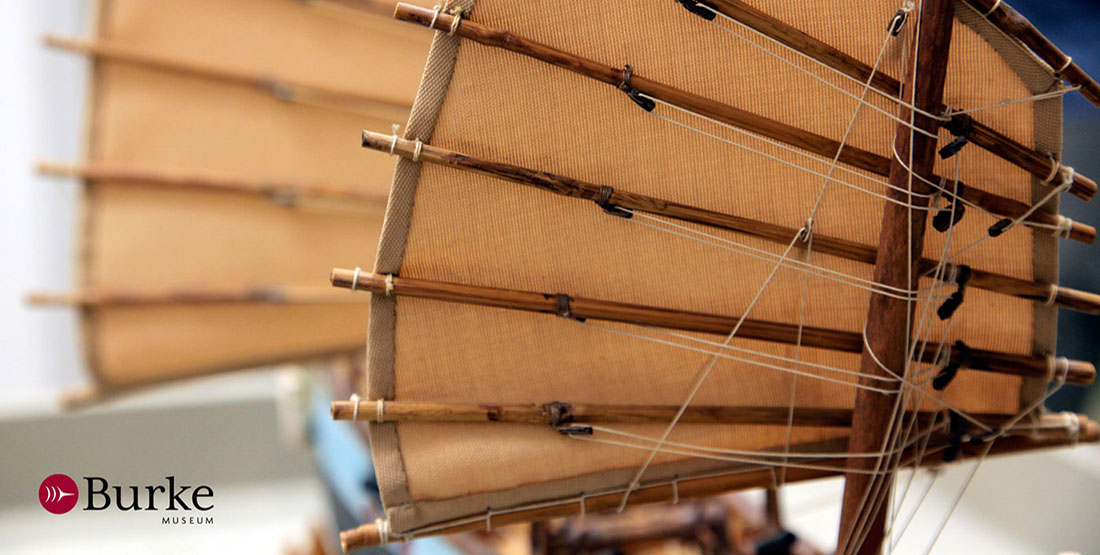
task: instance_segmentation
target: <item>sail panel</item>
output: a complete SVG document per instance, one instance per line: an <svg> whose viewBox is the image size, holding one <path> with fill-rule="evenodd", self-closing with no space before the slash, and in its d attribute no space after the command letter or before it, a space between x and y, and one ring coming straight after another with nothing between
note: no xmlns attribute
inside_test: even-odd
<svg viewBox="0 0 1100 555"><path fill-rule="evenodd" d="M784 267L768 278L787 246L679 221L669 234L653 219L613 217L596 205L445 167L400 161L387 217L409 221L387 226L376 267L405 277L576 296L735 316L751 311L751 318L860 333L870 292ZM614 87L522 55L438 34L412 121L431 122L406 135L458 152L797 229L804 225L833 163L660 105L648 115ZM374 298L368 371L371 398L484 403L574 402L680 404L711 356L682 347L723 338L604 323L417 299ZM833 87L767 55L763 49L795 57L770 43L758 49L670 3L564 2L544 4L481 0L470 19L616 68L630 63L636 74L826 138L842 141L859 103L835 88L860 96L863 87L815 67L810 70ZM371 436L391 529L400 533L446 519L628 485L647 451L564 438L543 426L405 423L373 425ZM932 314L939 302L920 303L913 327L938 340L1011 353L1044 355L1052 349L1053 310L1025 300L972 289L949 329ZM1008 55L989 25L964 13L955 33L945 99L954 108L976 107L1046 91L1055 81L1028 56ZM759 355L718 361L694 403L762 405L805 407L850 407L855 391L846 385L801 376L762 366ZM836 3L800 4L762 1L751 4L873 64L897 3L871 0L843 4L843 12L867 17L836 17ZM1016 230L964 254L959 263L1025 280L1056 277L1056 245L1042 233ZM1029 174L989 153L970 146L959 157L938 162L937 174L960 180L989 193L1031 204L1048 191ZM829 183L813 222L813 232L876 246L883 200L842 184ZM669 440L719 449L772 449L840 437L842 430L753 426L680 425ZM1034 398L1018 377L964 371L948 390L946 401L964 410L1012 414ZM1057 152L1057 100L983 111L982 121L1015 139ZM889 161L896 123L866 106L860 109L846 142ZM731 347L857 371L859 355L735 338ZM662 454L644 477L653 480L732 468L734 463ZM952 230L952 252L983 237L997 218L974 210ZM844 162L830 171L849 185L882 192L876 173ZM868 281L872 266L815 253L812 264ZM901 40L887 45L881 70L900 77L903 72ZM938 259L947 236L929 231L924 255ZM615 428L656 439L664 427L635 425ZM721 247L731 242L754 249L755 257ZM807 247L795 242L788 257L803 261ZM869 102L892 114L891 103L871 94ZM638 335L676 342L676 347L641 339ZM772 358L767 362L788 369L798 365Z"/></svg>
<svg viewBox="0 0 1100 555"><path fill-rule="evenodd" d="M383 155L363 152L355 140L360 129L388 130L391 122L406 118L430 40L385 16L318 2L104 0L93 40L130 56L112 56L110 51L93 57L88 130L88 165L151 177L87 179L81 252L81 290L132 297L161 296L153 302L87 304L82 322L88 364L101 389L107 390L362 349L369 303L328 291L322 277L334 260L369 260L379 234L393 161ZM256 187L254 192L190 186L189 175L222 185L244 181ZM195 300L207 293L237 291L240 298ZM171 176L175 183L158 182L157 175ZM337 193L318 197L315 187Z"/></svg>

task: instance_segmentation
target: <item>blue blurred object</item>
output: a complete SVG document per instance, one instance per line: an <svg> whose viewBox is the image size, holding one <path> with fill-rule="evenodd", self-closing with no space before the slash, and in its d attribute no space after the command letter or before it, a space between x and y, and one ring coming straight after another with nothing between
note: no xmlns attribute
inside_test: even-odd
<svg viewBox="0 0 1100 555"><path fill-rule="evenodd" d="M310 423L310 433L315 459L329 495L337 527L342 530L352 528L381 514L381 506L375 474L369 448L363 438L351 423L334 421L330 413L331 392L315 385L312 389ZM357 553L399 553L445 555L460 555L458 551L442 537L430 537L413 541L407 544L407 551L402 549L403 544L393 545L383 548L371 548L357 551Z"/></svg>

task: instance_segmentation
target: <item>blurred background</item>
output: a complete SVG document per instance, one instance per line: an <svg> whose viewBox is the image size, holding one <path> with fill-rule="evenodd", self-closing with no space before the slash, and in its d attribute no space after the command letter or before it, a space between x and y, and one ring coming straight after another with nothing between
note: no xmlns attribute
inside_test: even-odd
<svg viewBox="0 0 1100 555"><path fill-rule="evenodd" d="M147 342L139 332L168 313L133 313L157 308L155 301L129 308L87 296L52 307L31 307L26 300L30 291L105 293L94 281L115 259L89 262L81 204L107 200L122 178L89 179L99 196L89 202L78 179L45 175L35 169L40 161L112 160L110 128L88 130L91 117L107 118L110 107L90 89L93 68L87 55L45 48L42 36L96 37L94 2L77 0L0 1L0 83L2 202L0 254L7 262L0 283L0 552L13 553L161 551L165 553L238 552L274 553L333 552L336 529L373 519L378 503L371 495L372 472L366 444L353 426L329 421L327 404L355 390L364 323L347 324L353 345L302 345L303 361L187 380L189 346L165 357L163 385L157 378L126 384L113 379L110 364L126 367L127 345ZM346 236L345 265L371 265L380 209L370 195L386 195L390 160L357 148L358 129L389 131L389 122L404 122L429 39L425 32L406 51L413 76L396 76L366 92L354 81L324 76L361 73L353 67L306 68L296 75L260 74L255 83L221 82L195 94L234 94L234 88L250 88L298 138L285 147L297 148L328 130L300 129L284 113L288 99L334 128L347 129L348 152L331 173L291 175L281 190L211 192L212 198L269 196L242 225L268 226L267 210L298 210L294 226L307 225L315 215L350 219L342 224L363 234ZM1100 504L1100 448L1091 447L986 461L939 543L937 552L1052 553L1093 550L1100 540L1094 521ZM42 510L35 497L41 479L55 472L106 477L116 484L158 483L170 474L184 482L208 484L217 492L212 526L162 526L152 514L114 512L55 516ZM230 303L241 319L259 326L277 310L319 306L328 311L361 310L307 288L326 288L327 266L267 282L250 269L240 269L241 282L213 279L203 284L221 295L245 293ZM1084 0L1055 2L1015 0L1011 3L1090 74L1100 74L1100 3ZM786 487L782 494L785 525L825 550L835 542L842 482L833 480ZM1064 161L1087 175L1100 175L1100 112L1077 94L1066 95ZM291 0L266 0L295 20L313 18L346 33L391 33L381 16ZM1100 364L1100 317L1062 310L1059 316L1059 354ZM1086 290L1100 290L1100 257L1094 247L1066 241L1061 243L1061 284ZM946 471L913 527L931 530L949 506L968 468ZM1081 412L1100 420L1100 386L1067 388L1049 399L1049 409ZM476 538L471 542L420 541L394 549L444 553L504 550L508 538ZM369 205L361 214L333 216L330 210L300 201L322 199L316 184L331 185ZM119 95L168 85L152 83L150 74L109 67L97 79L112 79ZM175 172L218 170L233 182L235 155L173 160ZM1100 209L1066 194L1061 211L1072 219L1100 227ZM260 341L251 352L227 354L239 368L257 361L290 358L289 353L267 353ZM102 340L101 372L90 376L82 346ZM196 63L205 37L193 34L191 50L179 49L178 59ZM138 276L163 286L160 294L173 294L171 277ZM747 513L759 512L764 494L744 496ZM65 395L92 405L72 412L60 402ZM265 241L260 232L238 248L254 250ZM312 326L314 312L295 312L291 319ZM350 98L326 94L351 88L368 98ZM260 163L249 177L271 185ZM120 15L115 23L120 34L135 22ZM212 373L212 366L196 360L194 375ZM88 152L89 136L100 142L102 153ZM288 42L277 33L259 33L267 41ZM123 144L113 158L132 163ZM336 170L361 177L342 181ZM1031 500L1022 509L1008 498ZM104 336L121 333L117 346ZM152 135L159 122L145 121Z"/></svg>

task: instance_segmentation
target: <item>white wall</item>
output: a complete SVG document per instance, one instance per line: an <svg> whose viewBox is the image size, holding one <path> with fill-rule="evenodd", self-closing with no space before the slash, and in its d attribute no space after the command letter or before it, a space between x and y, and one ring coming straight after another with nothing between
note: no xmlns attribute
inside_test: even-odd
<svg viewBox="0 0 1100 555"><path fill-rule="evenodd" d="M27 398L27 393L56 390L59 386L83 381L73 310L32 308L25 303L25 293L32 289L66 290L72 287L74 281L74 215L80 188L75 182L37 176L32 167L38 159L77 160L81 152L85 75L85 63L80 57L44 50L39 37L46 31L77 35L84 34L93 3L75 0L0 1L0 154L0 305L0 400Z"/></svg>

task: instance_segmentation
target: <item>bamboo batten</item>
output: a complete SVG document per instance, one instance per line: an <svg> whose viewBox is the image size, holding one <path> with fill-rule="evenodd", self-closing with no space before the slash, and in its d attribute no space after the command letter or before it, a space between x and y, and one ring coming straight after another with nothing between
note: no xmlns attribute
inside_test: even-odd
<svg viewBox="0 0 1100 555"><path fill-rule="evenodd" d="M764 35L781 43L831 68L864 82L870 79L872 86L882 92L895 97L901 93L901 84L898 79L881 70L873 71L871 67L858 59L794 27L739 0L708 0L713 9ZM952 118L952 123L959 126L972 125L969 140L974 144L1027 171L1039 179L1045 179L1060 166L1050 155L1025 146L980 121L980 116L967 116L955 114ZM1091 200L1097 192L1097 185L1095 181L1081 174L1074 174L1070 193L1084 200ZM941 105L936 112L944 113L948 107ZM974 6L981 2L969 2Z"/></svg>
<svg viewBox="0 0 1100 555"><path fill-rule="evenodd" d="M30 293L27 301L35 305L76 306L92 307L165 304L245 303L286 304L312 304L362 302L349 299L346 295L336 294L328 287L275 285L252 287L197 287L168 290L116 291L101 289L91 289L68 293Z"/></svg>
<svg viewBox="0 0 1100 555"><path fill-rule="evenodd" d="M494 526L611 511L618 508L623 497L620 489L609 493L595 493L581 498L551 501L532 508L496 508L491 512L440 523L427 530L413 533L413 537L449 534L484 529ZM774 484L774 469L748 465L725 475L683 478L674 482L668 481L640 485L629 498L628 506L714 496L719 494L756 488L769 487ZM1078 414L1073 425L1067 425L1066 420L1057 415L1048 415L1039 429L1001 438L994 442L988 454L995 455L1011 454L1100 441L1100 425ZM345 552L386 543L382 540L400 540L381 530L373 523L340 533L342 547ZM834 469L787 468L785 483L793 483L841 475L844 469L844 460L820 465L836 465ZM920 461L921 466L934 467L943 463L943 451L948 442L942 434L931 439L925 455ZM986 445L979 443L963 443L960 455L962 459L977 457ZM848 438L840 438L827 444L843 450ZM904 459L912 459L916 452L911 447L902 454Z"/></svg>
<svg viewBox="0 0 1100 555"><path fill-rule="evenodd" d="M384 401L361 400L357 401L334 401L331 406L333 420L376 422L450 422L511 423L554 426L573 424L666 423L672 420L679 410L679 406L633 405L600 405L579 403L501 404L446 403L414 401ZM765 406L691 405L686 408L679 421L685 423L760 425L788 425L814 427L851 427L851 409L769 407ZM999 426L1010 421L1011 417L998 414L985 413L969 415L990 426ZM919 412L918 425L928 426L937 413Z"/></svg>
<svg viewBox="0 0 1100 555"><path fill-rule="evenodd" d="M819 135L679 89L633 74L630 81L631 86L641 93L711 119L766 137L829 159L835 155L844 164L882 176L889 176L891 162L889 158ZM616 87L623 82L624 69L605 65L531 40L503 30L494 29L473 21L462 19L454 30L457 35L484 45L504 49L551 64ZM1031 207L1023 202L986 192L958 181L956 189L959 197L993 214L1012 219L1023 217ZM452 15L402 3L397 6L395 18L441 31L450 31L455 21ZM1067 234L1070 239L1092 244L1096 237L1096 228L1073 221ZM1048 211L1038 210L1025 217L1025 221L1057 227L1063 224L1058 215ZM940 182L942 177L928 173L922 175L933 182ZM955 180L947 180L946 190L955 190Z"/></svg>
<svg viewBox="0 0 1100 555"><path fill-rule="evenodd" d="M44 174L135 185L157 185L167 187L204 189L264 195L279 203L291 205L296 204L299 197L350 201L379 208L384 207L386 200L384 195L320 184L295 183L279 179L257 178L245 176L232 176L190 171L170 171L117 164L96 163L84 164L67 164L52 162L40 162L37 167L39 172Z"/></svg>
<svg viewBox="0 0 1100 555"><path fill-rule="evenodd" d="M391 15L394 8L394 2L387 0L306 0L312 3L325 4L367 12L382 16L387 16Z"/></svg>
<svg viewBox="0 0 1100 555"><path fill-rule="evenodd" d="M486 175L568 197L596 202L601 200L602 186L549 172L496 162L382 133L362 131L363 147L382 152L390 152L403 157ZM751 235L781 244L788 244L800 230L666 200L615 188L605 201L610 205ZM968 286L1045 303L1052 297L1057 306L1100 315L1100 295L1035 281L1029 281L980 270L972 270ZM814 249L823 253L874 265L878 251L873 247L818 233L814 237ZM916 268L922 273L932 271L939 262L923 257ZM948 264L946 271L949 275L955 266Z"/></svg>
<svg viewBox="0 0 1100 555"><path fill-rule="evenodd" d="M1078 64L1072 62L1072 58L1064 53L1039 32L1030 22L1005 2L998 0L965 0L965 2L981 13L1000 30L1022 43L1046 63L1059 76L1071 84L1081 87L1080 91L1093 105L1100 106L1100 85L1082 70Z"/></svg>
<svg viewBox="0 0 1100 555"><path fill-rule="evenodd" d="M333 286L385 295L405 296L550 314L561 312L561 298L558 294L493 288L383 275L337 268L333 269L330 279ZM723 335L728 334L738 322L739 317L677 310L578 297L568 297L568 311L571 318L603 320ZM1057 370L1050 359L975 349L971 351L969 368L974 370L1054 380L1058 380L1064 370ZM863 337L858 333L810 327L802 327L801 345L857 354L863 350ZM746 318L739 328L738 337L793 344L799 341L799 327L794 325ZM1091 383L1095 378L1095 367L1087 361L1067 361L1065 370L1065 382L1080 385ZM930 342L923 353L922 362L933 362L938 345Z"/></svg>
<svg viewBox="0 0 1100 555"><path fill-rule="evenodd" d="M50 35L43 39L48 46L85 54L101 59L136 65L156 70L177 73L234 84L247 86L268 92L277 99L312 104L319 104L335 108L358 105L369 105L376 110L388 110L387 113L399 118L409 110L409 105L378 97L366 95L354 90L342 89L318 83L292 80L241 69L231 69L198 63L142 51L138 49L105 41L87 41Z"/></svg>

